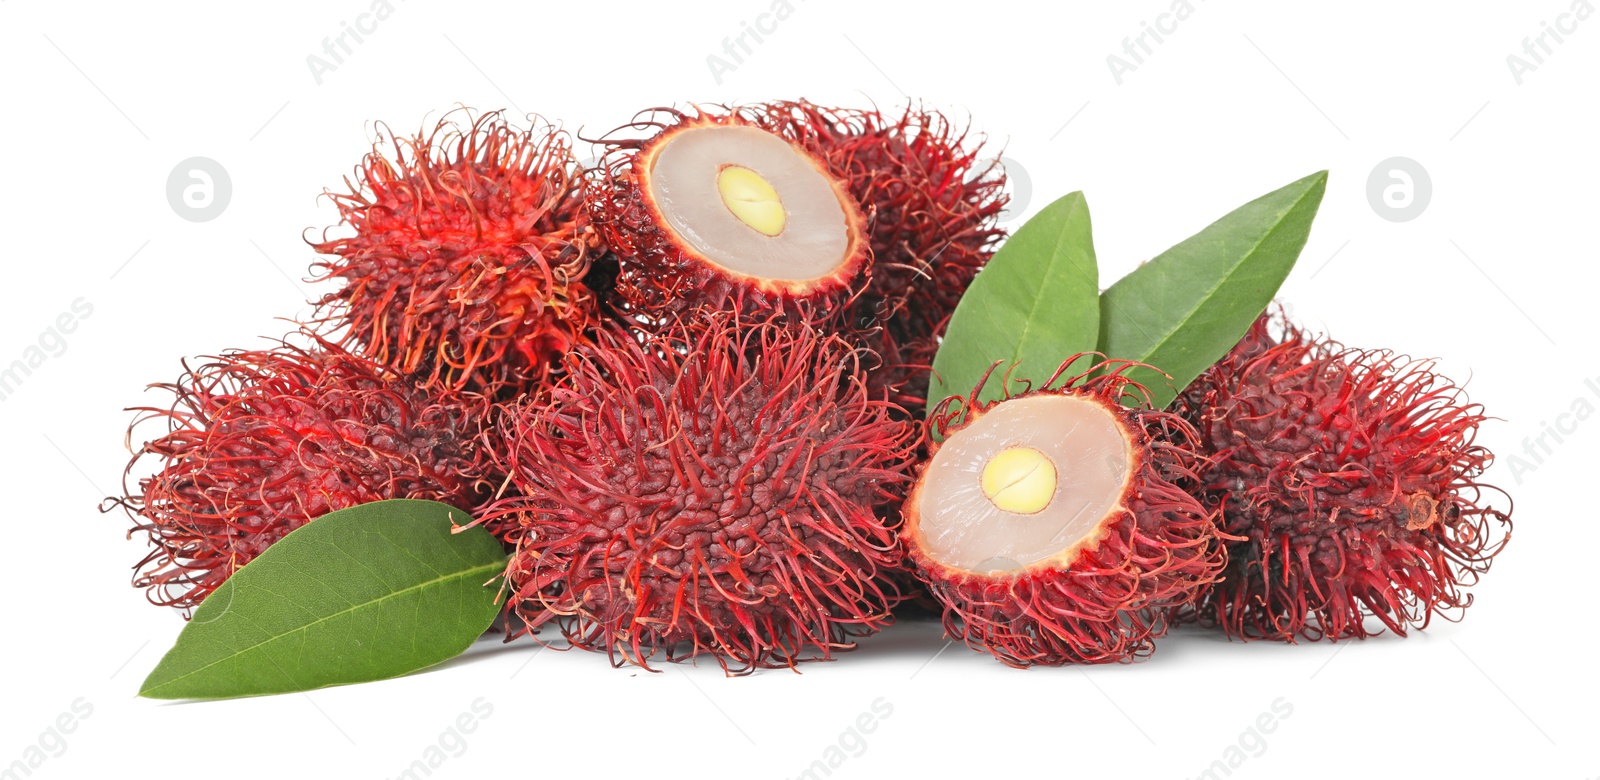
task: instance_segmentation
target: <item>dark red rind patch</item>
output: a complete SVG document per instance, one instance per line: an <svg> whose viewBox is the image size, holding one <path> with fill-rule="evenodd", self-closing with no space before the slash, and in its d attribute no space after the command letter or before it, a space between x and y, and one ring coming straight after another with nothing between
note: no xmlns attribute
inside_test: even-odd
<svg viewBox="0 0 1600 780"><path fill-rule="evenodd" d="M128 436L144 421L164 420L167 432L142 446L127 466L130 475L147 456L159 460L159 470L111 503L123 507L136 524L129 534L145 533L155 548L139 563L134 585L146 589L153 604L192 609L236 571L292 530L326 513L377 500L407 497L445 502L469 511L488 498L483 458L475 440L488 418L488 403L478 396L419 389L390 369L324 342L309 350L284 344L272 350L226 352L184 372L177 382L151 386L172 395L170 406L140 408Z"/></svg>
<svg viewBox="0 0 1600 780"><path fill-rule="evenodd" d="M1487 419L1458 386L1434 372L1432 362L1411 360L1386 351L1353 350L1269 314L1261 317L1238 347L1188 388L1176 405L1198 427L1211 457L1201 476L1208 501L1221 508L1226 530L1244 539L1234 544L1228 575L1190 614L1234 637L1282 640L1364 638L1387 629L1399 635L1426 626L1435 614L1451 619L1472 603L1466 588L1475 584L1510 537L1510 506L1503 511L1488 504L1486 493L1504 493L1479 481L1493 455L1474 441L1479 424Z"/></svg>
<svg viewBox="0 0 1600 780"><path fill-rule="evenodd" d="M854 348L803 323L743 319L725 311L673 324L646 338L621 329L606 331L598 344L572 353L548 403L528 400L506 407L494 439L501 442L497 459L523 497L495 504L484 522L518 546L508 571L509 606L531 630L553 621L574 646L607 652L617 665L711 655L732 674L828 658L891 622L890 609L902 598L886 576L901 566L901 550L881 508L907 481L917 433L883 401L868 398Z"/></svg>

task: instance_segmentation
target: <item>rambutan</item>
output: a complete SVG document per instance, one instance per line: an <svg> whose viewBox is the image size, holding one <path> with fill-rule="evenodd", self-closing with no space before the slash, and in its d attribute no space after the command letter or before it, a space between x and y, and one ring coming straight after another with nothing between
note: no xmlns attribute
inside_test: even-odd
<svg viewBox="0 0 1600 780"><path fill-rule="evenodd" d="M635 311L673 313L695 305L760 311L801 302L816 319L844 309L832 328L848 333L876 356L869 368L870 386L910 410L923 409L933 355L956 303L1005 236L997 221L1006 203L1004 170L996 160L982 156L983 141L932 109L911 107L890 116L873 109L828 108L801 99L727 107L696 107L692 114L664 108L646 112L623 130L643 132L644 138L608 137L605 161L590 173L589 199L593 217L607 244L621 255L620 295ZM757 146L771 147L776 158L796 157L825 172L851 225L848 260L833 251L803 255L817 260L807 273L789 272L800 260L777 257L773 239L733 212L725 193L718 190L720 172L746 166L733 158L754 154ZM676 137L694 138L697 133L712 150L680 155L695 186L690 197L674 195L656 174L658 153ZM709 262L702 244L740 239L746 246L723 260ZM786 196L754 200L778 215L791 204ZM828 203L828 236L838 232ZM816 222L808 218L793 226L798 229ZM807 216L789 208L791 219Z"/></svg>
<svg viewBox="0 0 1600 780"><path fill-rule="evenodd" d="M1119 398L1143 396L1144 389L1123 376L1133 363L1104 363L1105 373L1066 376L1082 355L1069 359L1043 386L987 403L977 400L988 377L966 398L949 398L936 408L928 423L938 440L904 505L902 540L916 572L942 606L946 633L1013 666L1131 661L1147 655L1167 627L1167 609L1190 599L1220 576L1226 555L1213 514L1193 496L1197 443L1193 427L1171 412L1120 405Z"/></svg>
<svg viewBox="0 0 1600 780"><path fill-rule="evenodd" d="M582 204L581 169L573 156L569 136L554 127L515 129L499 111L476 115L464 109L465 125L447 115L435 128L408 138L381 135L341 194L329 192L352 235L314 243L315 250L335 258L319 263L323 279L341 279L344 286L320 300L327 321L340 325L361 352L427 383L492 390L507 385L520 390L543 381L560 356L583 340L596 315L596 301L583 281L598 245Z"/></svg>
<svg viewBox="0 0 1600 780"><path fill-rule="evenodd" d="M138 565L134 586L146 589L153 603L191 610L235 572L291 531L327 513L376 500L396 498L432 499L470 510L488 498L476 438L487 419L488 403L480 397L443 390L423 391L386 366L349 353L331 342L319 341L310 350L285 343L268 350L231 350L186 370L176 382L151 386L172 396L170 406L141 407L128 435L130 450L137 427L152 419L165 424L165 433L137 449L125 472L129 476L149 457L159 462L156 471L110 503L123 507L136 524L129 534L146 533L155 548Z"/></svg>
<svg viewBox="0 0 1600 780"><path fill-rule="evenodd" d="M873 260L870 278L850 309L852 326L874 337L869 344L882 358L882 366L874 372L874 384L886 387L912 409L923 408L933 352L959 299L1006 235L997 222L1007 202L1005 171L997 159L983 156L984 140L934 110L914 105L889 116L875 109L826 108L802 99L749 107L743 112L764 126L824 159L865 213Z"/></svg>
<svg viewBox="0 0 1600 780"><path fill-rule="evenodd" d="M600 164L588 172L587 196L591 217L603 240L621 261L616 290L631 312L653 318L670 317L696 307L757 313L788 309L819 319L827 316L858 287L868 256L862 213L846 189L819 158L735 112L719 112L697 108L691 113L665 108L644 112L633 122L599 140L605 150Z"/></svg>
<svg viewBox="0 0 1600 780"><path fill-rule="evenodd" d="M1435 372L1434 362L1408 359L1387 351L1351 349L1269 314L1259 319L1238 346L1186 390L1176 405L1197 427L1210 457L1201 477L1206 497L1221 509L1225 531L1236 537L1227 576L1196 605L1194 615L1234 637L1284 640L1363 638L1387 628L1400 636L1410 627L1425 628L1435 613L1452 620L1473 601L1465 589L1476 583L1509 538L1510 516L1486 500L1501 491L1478 481L1494 458L1474 440L1485 415L1457 386Z"/></svg>
<svg viewBox="0 0 1600 780"><path fill-rule="evenodd" d="M672 661L710 653L731 674L827 658L887 624L900 595L888 578L903 562L884 507L908 481L917 430L867 393L854 346L791 318L746 319L721 311L640 336L620 328L603 332L598 344L572 353L548 404L524 401L506 406L497 435L499 464L522 497L495 503L484 521L518 547L508 569L509 604L529 630L554 621L572 646L606 651L614 663L646 665L658 655Z"/></svg>

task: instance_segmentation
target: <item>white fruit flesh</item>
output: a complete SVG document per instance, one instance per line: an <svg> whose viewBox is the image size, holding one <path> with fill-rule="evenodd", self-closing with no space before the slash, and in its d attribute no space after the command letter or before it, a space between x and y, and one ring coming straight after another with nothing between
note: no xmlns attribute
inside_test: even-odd
<svg viewBox="0 0 1600 780"><path fill-rule="evenodd" d="M1096 401L1072 395L1040 393L999 403L949 437L929 463L916 496L917 538L924 553L947 566L978 573L1013 571L1068 554L1099 539L1104 521L1117 512L1129 478L1130 444L1119 421Z"/></svg>
<svg viewBox="0 0 1600 780"><path fill-rule="evenodd" d="M663 144L650 163L648 183L651 195L671 229L688 245L707 259L735 274L780 282L804 282L828 277L847 263L854 248L849 218L831 179L804 154L778 136L747 126L707 126L678 131Z"/></svg>

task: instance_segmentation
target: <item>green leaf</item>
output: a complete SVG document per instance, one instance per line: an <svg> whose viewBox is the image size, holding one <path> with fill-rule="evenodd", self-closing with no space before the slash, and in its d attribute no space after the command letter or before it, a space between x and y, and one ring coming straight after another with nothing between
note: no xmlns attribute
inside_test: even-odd
<svg viewBox="0 0 1600 780"><path fill-rule="evenodd" d="M955 309L934 363L928 401L930 410L949 395L968 395L994 363L1001 362L1000 372L1017 365L1017 376L1043 382L1070 356L1095 349L1099 326L1098 273L1088 205L1081 191L1055 200L1016 231L974 280ZM984 388L983 401L1002 396L1001 381L990 381Z"/></svg>
<svg viewBox="0 0 1600 780"><path fill-rule="evenodd" d="M1177 393L1228 352L1268 306L1293 267L1306 241L1326 187L1328 172L1322 170L1242 206L1133 271L1101 295L1100 350L1110 358L1145 362L1170 375L1171 380L1143 367L1127 375L1147 387L1157 408L1168 406Z"/></svg>
<svg viewBox="0 0 1600 780"><path fill-rule="evenodd" d="M452 534L452 524L470 521L463 511L432 501L393 500L370 503L330 513L292 532L232 576L200 605L172 648L145 681L139 695L159 699L211 699L293 692L401 676L461 654L489 627L497 613L496 590L484 584L505 569L506 557L498 541L478 526Z"/></svg>

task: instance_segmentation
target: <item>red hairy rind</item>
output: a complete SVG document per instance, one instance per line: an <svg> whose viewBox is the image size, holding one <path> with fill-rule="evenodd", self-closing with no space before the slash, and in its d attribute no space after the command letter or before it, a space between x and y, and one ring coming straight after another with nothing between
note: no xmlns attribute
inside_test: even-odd
<svg viewBox="0 0 1600 780"><path fill-rule="evenodd" d="M1409 628L1425 628L1435 614L1454 620L1472 601L1465 589L1475 584L1510 537L1510 503L1502 511L1489 504L1490 494L1505 494L1479 481L1494 456L1475 442L1478 425L1487 419L1456 385L1434 372L1434 364L1379 350L1355 350L1265 314L1236 349L1187 389L1177 405L1198 428L1211 457L1202 474L1206 497L1222 509L1226 531L1239 537L1226 578L1197 605L1191 615L1236 637L1282 640L1364 638L1387 629L1403 637Z"/></svg>
<svg viewBox="0 0 1600 780"><path fill-rule="evenodd" d="M1168 625L1168 609L1188 601L1220 577L1227 558L1214 515L1193 496L1198 443L1194 429L1177 415L1159 410L1123 407L1118 399L1145 396L1145 389L1123 376L1135 364L1116 361L1105 365L1110 371L1093 377L1088 371L1065 379L1060 387L1052 388L1084 354L1070 358L1042 388L1013 394L1007 380L1006 400L1042 393L1066 394L1093 400L1112 412L1133 446L1125 494L1100 526L1100 537L1071 553L1070 564L1055 558L1013 572L977 573L948 566L930 556L920 545L917 505L927 466L907 501L902 540L915 571L942 605L946 634L1015 667L1077 663L1129 662L1148 656ZM988 376L968 398L949 398L932 413L928 425L941 439L959 432L1001 401L981 403L977 399Z"/></svg>
<svg viewBox="0 0 1600 780"><path fill-rule="evenodd" d="M236 571L291 531L324 514L371 501L395 498L433 499L470 510L488 497L475 438L487 418L488 404L479 396L419 390L387 367L348 353L332 343L320 340L311 350L284 344L269 350L232 351L206 358L173 383L151 386L172 395L171 406L133 408L138 415L129 430L130 449L135 429L148 420L165 423L166 432L141 446L126 468L123 497L109 500L125 509L136 525L128 534L146 533L154 548L138 565L134 582L155 604L192 609ZM157 459L159 468L130 491L126 480L146 457Z"/></svg>
<svg viewBox="0 0 1600 780"><path fill-rule="evenodd" d="M875 109L836 109L801 100L769 103L744 109L745 115L825 159L868 216L867 226L873 259L872 277L850 308L851 325L869 337L868 345L884 358L872 377L874 388L883 388L915 411L924 408L933 352L959 299L1006 235L997 222L1007 202L1005 172L997 157L982 157L984 140L934 110L914 105L888 116Z"/></svg>
<svg viewBox="0 0 1600 780"><path fill-rule="evenodd" d="M662 108L644 114L626 129L644 130L646 139L603 139L609 150L604 162L590 173L589 200L596 224L609 244L623 255L641 259L630 266L626 261L619 282L620 297L640 311L680 311L684 302L709 302L717 309L771 310L784 300L747 283L730 284L723 275L707 272L704 261L685 255L641 191L636 160L669 131L708 124L745 124L767 129L818 158L842 185L865 219L866 250L860 257L866 266L843 288L816 299L811 311L844 307L840 326L877 356L868 367L869 387L919 417L924 406L933 356L956 303L1006 235L997 222L1007 201L1004 170L995 158L982 157L983 141L934 110L913 106L891 116L874 109L828 108L800 99L726 107L695 107L693 114Z"/></svg>
<svg viewBox="0 0 1600 780"><path fill-rule="evenodd" d="M948 317L933 328L931 332L920 336L897 338L888 327L877 327L859 333L858 338L877 356L868 373L868 386L875 396L885 396L909 413L913 419L920 420L926 408L933 363L939 349L948 321Z"/></svg>
<svg viewBox="0 0 1600 780"><path fill-rule="evenodd" d="M708 126L760 126L726 107L694 106L692 114L665 107L639 113L634 121L598 140L604 150L601 162L587 172L586 193L591 218L603 241L617 255L621 265L615 288L627 311L651 317L672 317L697 307L757 314L783 310L818 322L837 309L865 282L869 260L862 216L841 181L835 184L852 239L846 262L829 277L801 282L762 279L737 273L712 262L678 236L649 194L648 184L652 159L676 133ZM835 179L825 163L798 145L795 152L805 156L829 180Z"/></svg>
<svg viewBox="0 0 1600 780"><path fill-rule="evenodd" d="M497 431L498 459L522 497L495 503L484 521L518 546L508 569L509 604L530 630L554 621L573 646L606 651L616 665L712 655L730 674L824 659L891 622L890 609L902 598L886 576L902 563L895 535L877 509L908 479L916 430L892 414L889 403L869 398L859 374L857 353L837 337L822 335L804 323L744 319L718 312L693 325L680 322L642 339L621 329L604 331L597 346L573 352L548 404L525 401L506 406Z"/></svg>
<svg viewBox="0 0 1600 780"><path fill-rule="evenodd" d="M551 126L517 130L498 111L477 115L462 108L465 125L447 115L435 128L404 139L382 129L377 143L346 183L349 193L328 193L354 235L314 243L317 252L334 257L316 264L322 279L342 279L343 288L320 299L324 321L345 329L344 339L370 357L421 378L425 385L523 390L539 385L562 354L583 341L596 316L595 295L582 283L598 245L582 205L581 172L566 134Z"/></svg>

